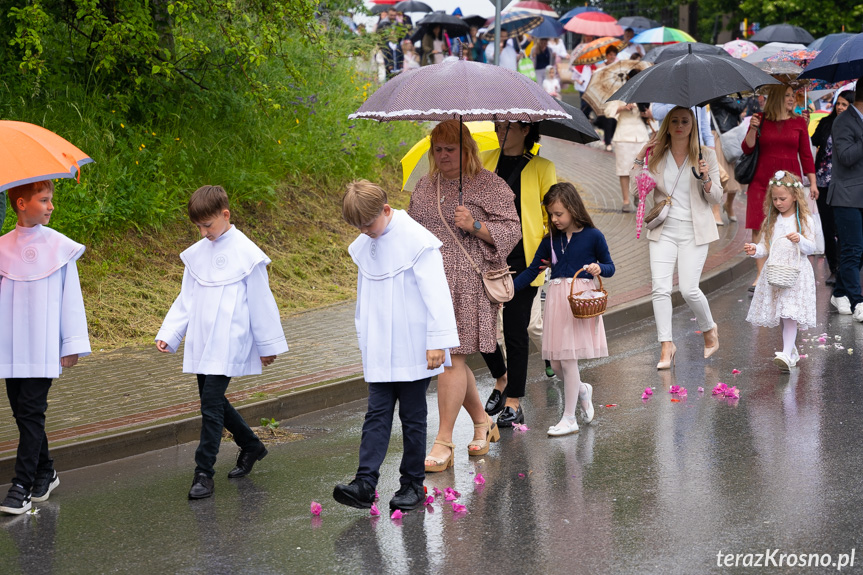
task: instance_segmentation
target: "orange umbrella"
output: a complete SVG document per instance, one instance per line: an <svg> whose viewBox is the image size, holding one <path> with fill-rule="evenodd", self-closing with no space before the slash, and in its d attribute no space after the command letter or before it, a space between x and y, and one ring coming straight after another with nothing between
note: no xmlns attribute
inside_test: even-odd
<svg viewBox="0 0 863 575"><path fill-rule="evenodd" d="M618 38L610 37L602 37L588 43L577 46L572 52L570 57L572 61L573 65L585 65L597 63L605 59L605 52L609 46L619 47L623 41Z"/></svg>
<svg viewBox="0 0 863 575"><path fill-rule="evenodd" d="M0 157L4 159L0 163L0 192L16 186L47 179L80 177L79 170L80 166L94 161L82 151L55 133L36 125L13 121L0 121Z"/></svg>

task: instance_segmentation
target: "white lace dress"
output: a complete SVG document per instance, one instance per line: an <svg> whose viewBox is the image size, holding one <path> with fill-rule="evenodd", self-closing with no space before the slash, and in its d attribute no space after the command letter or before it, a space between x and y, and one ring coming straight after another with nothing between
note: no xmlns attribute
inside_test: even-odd
<svg viewBox="0 0 863 575"><path fill-rule="evenodd" d="M797 231L797 218L793 215L787 219L780 216L774 227L769 256L764 266L774 263L799 266L800 270L795 285L789 288L779 288L769 285L766 273L762 273L757 283L747 318L750 323L765 327L777 327L780 323L780 318L789 318L797 321L799 329L807 329L816 325L816 293L813 269L807 257L815 251L815 230L812 217L807 217L804 226L804 232L798 244L794 244L785 238L787 234ZM756 250L755 258L767 256L763 238ZM799 257L797 250L798 245L800 249Z"/></svg>

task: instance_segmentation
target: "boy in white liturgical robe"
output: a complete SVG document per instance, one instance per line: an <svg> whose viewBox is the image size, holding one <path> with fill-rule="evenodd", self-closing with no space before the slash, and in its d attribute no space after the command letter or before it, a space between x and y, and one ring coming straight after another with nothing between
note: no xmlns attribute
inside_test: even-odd
<svg viewBox="0 0 863 575"><path fill-rule="evenodd" d="M363 233L349 246L349 252L359 269L355 320L365 379L369 388L368 408L363 426L359 455L359 466L354 479L348 485L338 484L332 494L337 502L358 508L370 508L374 501L379 472L388 448L396 402L402 424L404 450L400 467L400 487L390 502L390 509L410 510L421 506L425 499L424 489L427 418L426 393L431 377L442 372L449 363L449 349L460 346L453 305L440 251L441 242L404 211L392 209L387 203L387 195L381 188L365 180L350 183L343 198L343 218Z"/></svg>
<svg viewBox="0 0 863 575"><path fill-rule="evenodd" d="M195 475L188 497L196 500L212 496L214 489L214 468L221 441L223 427L230 431L240 449L236 466L227 474L230 479L250 474L254 463L267 455L267 449L225 397L231 377L262 373L262 366L270 365L278 354L288 351L277 305L270 289L266 267L272 261L253 242L231 224L227 193L221 186L205 186L193 192L188 205L189 216L203 238L179 255L185 265L181 291L165 318L156 338L157 349L163 352L176 352L185 335L183 372L196 374L201 405L202 423L200 442L195 454Z"/></svg>
<svg viewBox="0 0 863 575"><path fill-rule="evenodd" d="M18 220L16 228L0 238L0 314L3 318L3 328L0 332L0 377L5 378L7 394L19 434L14 479L6 497L0 504L0 511L19 515L31 509L31 501L44 502L59 482L48 448L45 426L48 393L53 379L59 377L63 367L73 367L79 358L91 354L84 304L76 264L85 250L84 246L47 227L53 210L53 182L47 180L22 185L8 189L8 197Z"/></svg>

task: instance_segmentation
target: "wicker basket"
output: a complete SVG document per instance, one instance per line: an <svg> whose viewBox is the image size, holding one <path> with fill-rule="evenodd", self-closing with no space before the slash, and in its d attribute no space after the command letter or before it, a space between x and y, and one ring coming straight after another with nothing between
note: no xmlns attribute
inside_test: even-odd
<svg viewBox="0 0 863 575"><path fill-rule="evenodd" d="M765 269L766 277L768 284L776 288L785 289L792 287L796 284L800 269L799 265L800 259L800 252L799 245L797 245L797 266L782 264L766 264Z"/></svg>
<svg viewBox="0 0 863 575"><path fill-rule="evenodd" d="M574 319L586 319L598 316L602 314L606 311L608 300L608 292L602 287L602 280L600 276L596 276L599 280L599 290L603 295L596 298L581 298L580 296L585 293L598 291L594 289L584 290L574 293L573 290L577 276L586 270L582 269L577 272L573 278L568 299Z"/></svg>

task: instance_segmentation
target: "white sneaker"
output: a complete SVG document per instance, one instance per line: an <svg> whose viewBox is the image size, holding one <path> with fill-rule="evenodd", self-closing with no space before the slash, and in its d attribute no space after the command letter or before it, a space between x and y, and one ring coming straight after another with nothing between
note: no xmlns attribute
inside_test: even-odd
<svg viewBox="0 0 863 575"><path fill-rule="evenodd" d="M791 363L791 359L783 352L775 352L775 356L773 362L781 371L786 372L790 372Z"/></svg>
<svg viewBox="0 0 863 575"><path fill-rule="evenodd" d="M830 301L831 305L835 307L840 315L851 315L852 313L849 297L843 296L839 297L831 296ZM862 319L857 321L863 321Z"/></svg>
<svg viewBox="0 0 863 575"><path fill-rule="evenodd" d="M856 306L853 313L852 318L857 321L863 323L863 303L861 303Z"/></svg>
<svg viewBox="0 0 863 575"><path fill-rule="evenodd" d="M579 429L575 415L571 417L564 416L560 422L554 426L550 427L547 433L550 436L561 436L578 433Z"/></svg>

